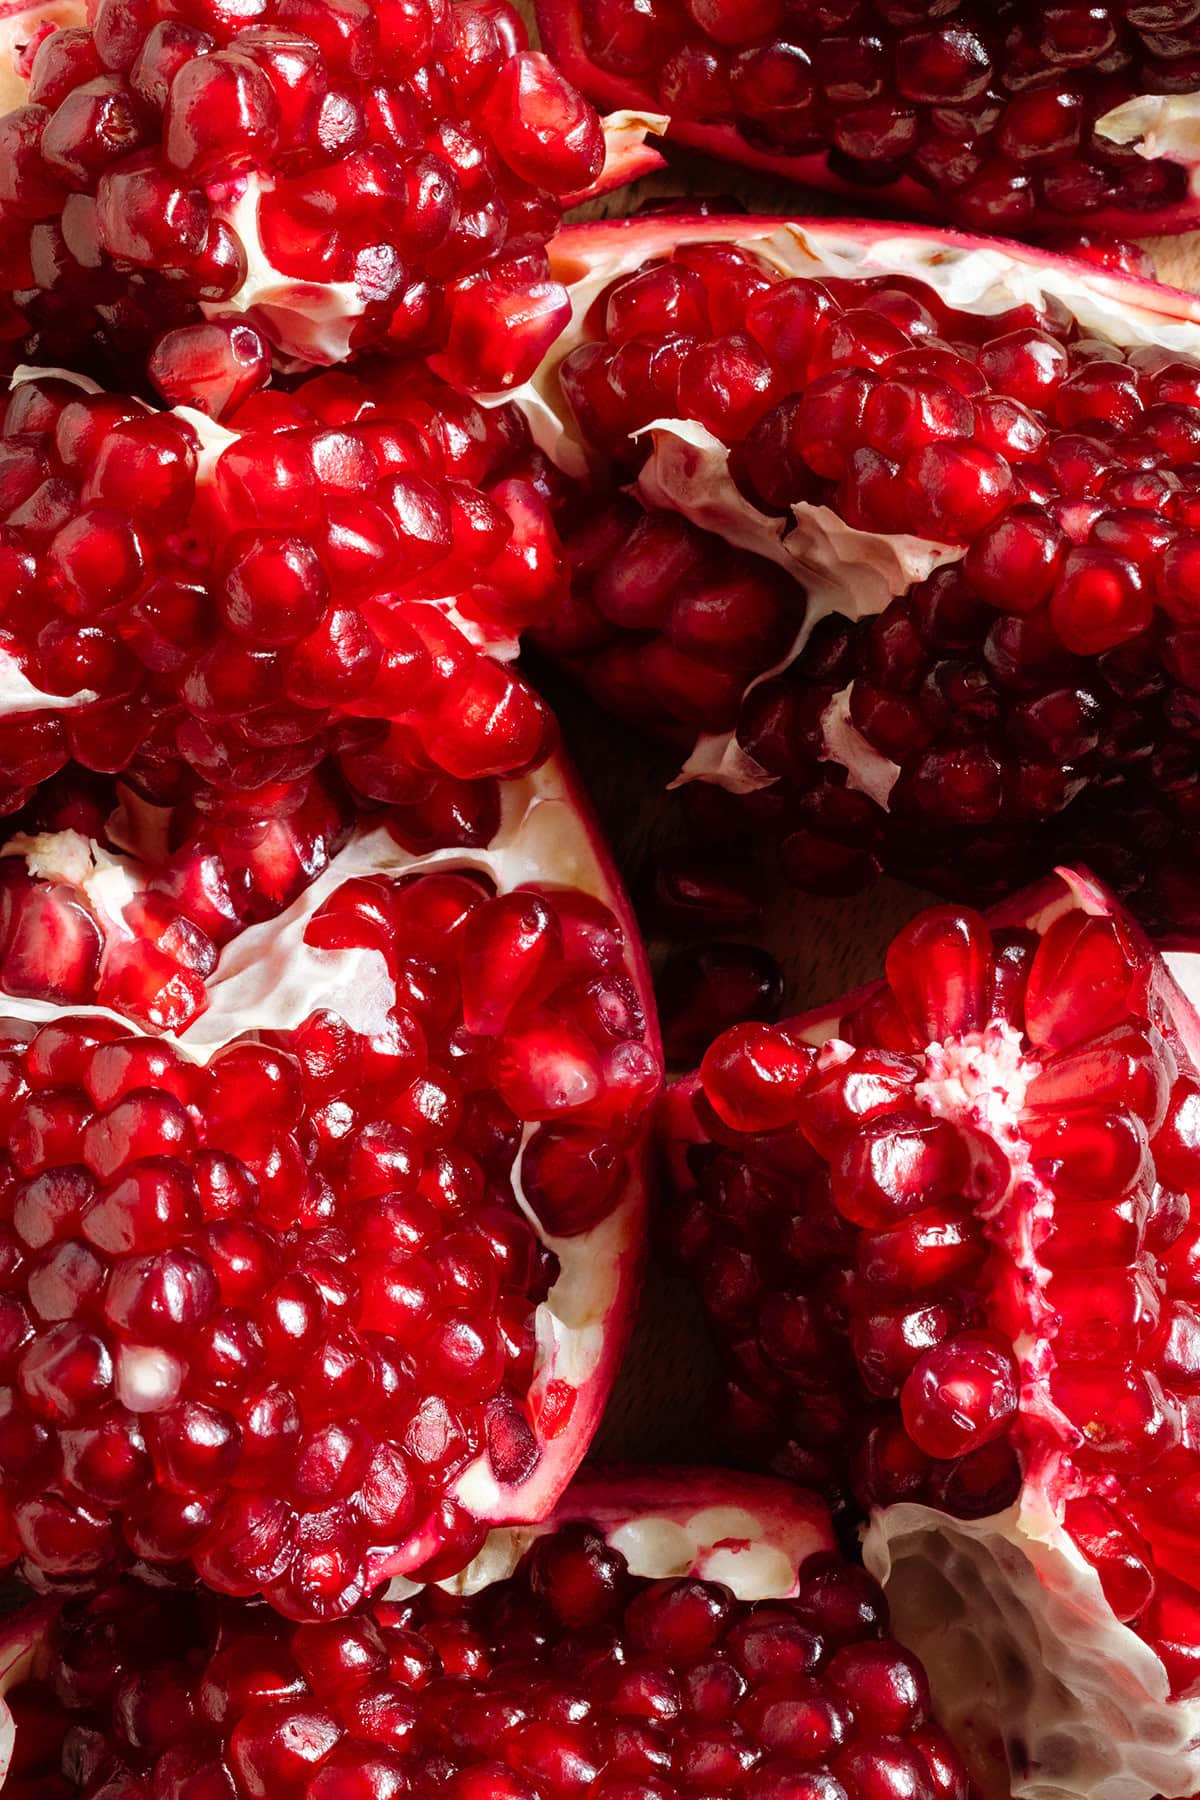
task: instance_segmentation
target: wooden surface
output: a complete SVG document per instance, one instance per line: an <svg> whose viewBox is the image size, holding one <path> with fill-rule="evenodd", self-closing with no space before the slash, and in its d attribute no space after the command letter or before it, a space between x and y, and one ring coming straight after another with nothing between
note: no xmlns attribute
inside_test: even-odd
<svg viewBox="0 0 1200 1800"><path fill-rule="evenodd" d="M597 1456L644 1461L715 1461L720 1457L707 1422L705 1401L714 1373L713 1358L698 1310L685 1281L656 1259L651 1262L638 1327L595 1446ZM785 967L788 1009L801 1011L877 975L889 937L928 897L899 883L886 881L851 900L823 901L795 893L777 880L771 884L766 924L758 935ZM651 745L637 743L574 689L538 672L540 682L558 711L565 741L588 785L627 883L634 890L649 855L680 837L677 797L664 791L678 763ZM730 198L734 210L802 217L847 212L846 202L729 167L692 153L670 150L668 169L581 210L576 217L605 216L633 211L649 200L683 195ZM1200 234L1150 243L1162 281L1200 289ZM864 202L860 214L879 214L879 209Z"/></svg>

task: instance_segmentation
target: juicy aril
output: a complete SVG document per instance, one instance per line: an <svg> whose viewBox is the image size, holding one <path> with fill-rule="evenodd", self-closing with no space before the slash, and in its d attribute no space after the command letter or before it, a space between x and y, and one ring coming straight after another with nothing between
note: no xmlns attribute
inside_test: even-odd
<svg viewBox="0 0 1200 1800"><path fill-rule="evenodd" d="M118 361L170 325L206 317L245 316L288 356L329 364L369 344L443 352L452 375L487 389L504 387L531 369L563 320L566 298L548 273L544 246L571 195L590 188L605 171L606 133L597 114L545 57L527 50L523 25L504 0L273 0L249 7L199 0L189 6L102 0L62 28L63 8L32 7L24 34L10 20L3 34L28 82L26 99L0 120L0 272L42 350L77 367L81 352ZM622 119L610 138L613 181L646 161L637 124Z"/></svg>
<svg viewBox="0 0 1200 1800"><path fill-rule="evenodd" d="M901 226L668 218L571 227L556 240L556 268L571 281L575 321L522 399L541 444L568 472L631 482L634 499L566 522L579 579L573 605L550 618L541 641L585 676L606 703L693 745L680 779L709 784L706 829L777 837L789 875L806 886L846 892L880 864L956 891L992 891L1051 866L1066 842L1128 890L1149 884L1145 904L1180 918L1195 912L1200 706L1200 315L1194 298L1072 261Z"/></svg>
<svg viewBox="0 0 1200 1800"><path fill-rule="evenodd" d="M899 1636L927 1660L944 1723L983 1771L1005 1754L1016 1795L1190 1793L1200 1778L1200 1511L1200 1034L1200 1022L1168 966L1104 890L1085 875L1063 870L988 916L947 906L920 914L889 946L885 979L806 1019L732 1027L665 1101L664 1130L679 1189L669 1224L728 1357L727 1419L745 1456L829 1487L846 1479L869 1516L866 1564L887 1583ZM1194 955L1182 955L1176 969L1194 987Z"/></svg>
<svg viewBox="0 0 1200 1800"><path fill-rule="evenodd" d="M418 368L400 363L313 378L290 393L257 391L266 368L240 372L221 357L163 382L179 405L162 412L74 377L33 373L17 382L0 434L0 582L6 595L0 653L0 806L9 811L70 758L102 772L129 768L155 794L174 783L180 761L214 787L240 791L304 777L331 752L360 794L396 803L426 802L441 774L461 784L526 769L546 757L553 725L540 699L508 668L520 629L554 609L562 588L562 561L520 420L508 407L485 412Z"/></svg>
<svg viewBox="0 0 1200 1800"><path fill-rule="evenodd" d="M973 229L1023 235L1101 223L1141 233L1184 230L1197 222L1195 120L1200 92L1200 12L1192 0L1134 0L1111 6L1040 5L1024 0L993 6L935 0L595 0L536 0L542 39L560 66L597 104L652 107L670 114L672 136L682 143L817 187L863 192L916 211L953 218Z"/></svg>
<svg viewBox="0 0 1200 1800"><path fill-rule="evenodd" d="M268 891L218 951L201 926L238 846L236 815L193 824L169 867L161 860L173 820L134 799L86 833L59 821L9 842L0 861L0 1466L4 1557L39 1587L75 1586L114 1566L191 1565L221 1593L265 1596L296 1618L342 1614L394 1570L461 1567L476 1551L489 1521L544 1518L587 1447L620 1354L637 1280L643 1212L641 1121L659 1083L656 1033L640 951L612 872L562 770L554 763L499 790L488 838L467 846L429 826L418 850L403 807L336 822L320 846L284 816L244 859L243 884L293 871L288 905Z"/></svg>
<svg viewBox="0 0 1200 1800"><path fill-rule="evenodd" d="M497 1533L460 1592L411 1591L344 1622L281 1629L278 1621L189 1592L148 1590L131 1583L11 1621L4 1650L10 1800L148 1800L399 1800L561 1800L584 1792L599 1800L671 1800L682 1794L776 1800L967 1800L963 1765L930 1713L928 1685L918 1662L887 1635L887 1609L876 1583L837 1555L826 1512L812 1496L786 1486L703 1471L646 1471L583 1480L543 1535Z"/></svg>

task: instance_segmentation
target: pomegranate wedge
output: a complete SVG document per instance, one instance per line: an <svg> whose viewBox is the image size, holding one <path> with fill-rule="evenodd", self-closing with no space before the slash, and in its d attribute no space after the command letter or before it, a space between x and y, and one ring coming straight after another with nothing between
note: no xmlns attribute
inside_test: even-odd
<svg viewBox="0 0 1200 1800"><path fill-rule="evenodd" d="M266 1598L295 1618L340 1615L395 1570L459 1568L475 1554L489 1521L544 1518L587 1448L619 1358L637 1285L643 1218L643 1119L659 1085L657 1039L643 958L615 878L568 778L555 762L501 789L489 837L467 848L429 826L419 854L404 809L379 809L340 831L285 909L193 957L195 920L219 882L201 830L163 878L159 859L173 821L131 800L99 844L74 828L26 833L4 847L0 915L0 1169L0 1476L4 1557L46 1590L125 1565L191 1565L218 1591ZM138 1027L172 957L186 964L166 994L191 1000L172 1031ZM287 858L260 841L263 868Z"/></svg>
<svg viewBox="0 0 1200 1800"><path fill-rule="evenodd" d="M30 1611L9 1623L2 1656L9 1672L5 1727L11 1761L5 1800L360 1800L558 1800L585 1792L597 1800L672 1800L683 1793L765 1800L967 1800L963 1765L930 1714L928 1685L917 1661L887 1636L887 1611L876 1583L838 1557L824 1508L802 1490L709 1471L645 1471L584 1480L544 1535L492 1542L462 1593L420 1589L342 1623L281 1628L278 1621L190 1592L151 1590L128 1581L90 1598Z"/></svg>
<svg viewBox="0 0 1200 1800"><path fill-rule="evenodd" d="M10 397L0 437L0 581L6 600L0 652L0 808L10 811L69 758L100 771L131 769L156 794L182 763L211 786L237 791L303 776L332 751L360 794L393 802L424 800L440 772L463 782L522 771L545 758L553 724L541 700L508 668L521 629L558 606L564 583L558 540L540 493L523 423L511 408L483 410L419 368L399 362L312 378L289 394L260 390L265 364L241 368L217 326L200 326L173 335L221 338L213 351L156 371L175 407L156 412L135 397L103 393L81 378L25 371Z"/></svg>
<svg viewBox="0 0 1200 1800"><path fill-rule="evenodd" d="M979 230L1022 236L1101 226L1137 233L1183 231L1200 223L1196 120L1200 110L1200 16L1191 0L1125 0L1114 6L1045 5L1019 0L1000 7L916 0L567 0L535 0L542 41L559 66L597 105L650 108L670 114L670 135L681 143L816 187L863 195Z"/></svg>
<svg viewBox="0 0 1200 1800"><path fill-rule="evenodd" d="M786 870L804 886L846 892L879 865L955 892L991 893L1050 868L1065 846L1168 918L1200 918L1197 722L1200 698L1200 301L1078 262L942 233L884 225L663 217L569 228L555 243L555 267L572 285L574 323L521 398L542 446L567 472L630 482L648 520L630 503L565 521L580 579L573 607L552 617L542 638L620 711L693 743L680 779L721 789L704 817L709 836L735 827L782 841Z"/></svg>
<svg viewBox="0 0 1200 1800"><path fill-rule="evenodd" d="M898 1636L927 1661L942 1720L991 1787L986 1765L1005 1752L1016 1796L1188 1794L1200 1783L1200 1285L1200 1021L1168 965L1109 894L1086 875L1063 870L988 916L945 905L917 916L889 946L885 979L817 1016L731 1028L664 1102L664 1128L678 1193L669 1224L728 1357L727 1416L744 1455L835 1491L845 1476L869 1517L865 1561L887 1585ZM1175 961L1194 993L1195 953Z"/></svg>
<svg viewBox="0 0 1200 1800"><path fill-rule="evenodd" d="M523 24L505 0L273 0L256 6L101 0L55 31L71 14L39 5L0 18L0 52L9 51L0 93L27 74L27 95L0 120L0 276L28 321L39 356L67 362L107 376L165 328L200 317L245 317L287 356L327 365L369 344L442 352L452 377L499 390L530 371L562 322L566 297L548 273L544 244L573 198L659 161L644 145L645 124L625 115L605 124L545 56L528 51Z"/></svg>

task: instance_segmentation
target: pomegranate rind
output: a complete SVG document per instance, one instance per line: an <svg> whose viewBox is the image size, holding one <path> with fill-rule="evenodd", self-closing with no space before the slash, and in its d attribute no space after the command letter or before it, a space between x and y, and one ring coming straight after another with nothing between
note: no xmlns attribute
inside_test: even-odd
<svg viewBox="0 0 1200 1800"><path fill-rule="evenodd" d="M1002 1512L976 1519L961 1519L932 1506L908 1502L873 1508L863 1534L863 1561L888 1594L894 1633L926 1666L940 1718L988 1800L1150 1800L1153 1795L1191 1793L1200 1783L1200 1697L1172 1698L1167 1668L1148 1642L1115 1616L1094 1569L1062 1524L1062 1449L1046 1437L1024 1467L1020 1498ZM1157 1009L1194 1065L1200 1046L1200 953L1177 944L1160 955L1120 903L1085 870L1062 868L986 914L993 929L1026 928L1041 933L1070 912L1116 918L1127 941L1150 963L1150 989ZM698 1073L672 1084L660 1101L660 1132L669 1180L682 1195L692 1188L688 1148L707 1140L694 1106L702 1085ZM788 1021L789 1035L817 1048L837 1038L839 1022L888 988L878 980ZM1054 1430L1057 1415L1046 1393L1033 1307L1025 1302L1029 1343L1013 1347L1022 1371L1021 1410ZM1031 1250L1029 1265L1013 1251L1017 1272L1034 1288L1046 1275Z"/></svg>
<svg viewBox="0 0 1200 1800"><path fill-rule="evenodd" d="M1136 235L1180 233L1194 227L1200 217L1200 144L1196 134L1196 96L1144 95L1130 99L1097 120L1096 131L1118 143L1132 143L1146 160L1178 163L1188 171L1189 193L1185 203L1139 211L1109 206L1088 214L1088 227ZM732 124L671 118L670 139L723 161L830 193L882 201L920 216L937 216L944 211L944 197L906 175L867 190L830 169L825 151L795 154L758 149ZM621 78L599 67L589 55L585 41L582 0L533 0L541 44L572 81L597 107L657 106L657 96L632 78ZM1034 219L1030 231L1060 232L1063 218L1047 213Z"/></svg>
<svg viewBox="0 0 1200 1800"><path fill-rule="evenodd" d="M785 1599L796 1592L798 1567L809 1556L836 1548L828 1508L814 1493L778 1481L716 1470L681 1468L660 1469L620 1466L585 1467L564 1494L550 1519L528 1528L494 1530L473 1562L460 1575L438 1584L458 1593L473 1593L511 1574L532 1542L570 1522L590 1523L625 1557L632 1575L654 1580L687 1576L724 1583L740 1600Z"/></svg>
<svg viewBox="0 0 1200 1800"><path fill-rule="evenodd" d="M1200 358L1200 298L1185 291L1117 274L1076 258L916 225L839 220L671 217L604 221L565 227L551 244L552 271L569 289L573 318L531 381L511 394L544 452L571 477L585 478L594 465L593 449L582 438L558 380L561 363L585 338L589 309L610 284L684 243L710 242L746 248L786 277L903 275L927 283L949 306L986 316L1021 303L1062 302L1088 330L1121 346L1157 345ZM959 562L968 549L910 535L869 531L850 526L829 506L797 502L786 520L760 512L739 490L730 472L728 447L705 426L691 419L661 418L637 434L649 447L633 490L648 507L677 511L696 525L787 570L807 588L808 603L796 636L781 658L755 675L746 692L786 670L801 653L819 620L832 613L853 620L877 614L935 570ZM900 766L869 744L852 723L848 687L832 697L823 720L824 759L847 768L850 783L886 810ZM735 794L754 792L778 781L742 748L732 730L700 734L674 785L701 779Z"/></svg>
<svg viewBox="0 0 1200 1800"><path fill-rule="evenodd" d="M180 1033L156 1033L200 1063L244 1032L289 1030L320 1008L333 1008L357 1032L380 1030L395 995L383 956L375 949L324 951L305 943L306 927L325 901L348 880L361 876L403 878L434 870L479 870L501 895L526 883L549 884L597 898L613 913L626 938L626 968L646 1015L645 1047L662 1058L649 967L631 908L576 776L557 756L525 777L501 784L502 822L490 843L481 849L440 848L418 856L404 849L382 826L364 825L290 907L269 921L249 927L224 947L208 984L208 1007ZM541 1455L530 1473L512 1482L499 1481L484 1452L460 1470L449 1494L479 1521L512 1524L546 1519L591 1444L632 1328L645 1256L649 1185L650 1113L629 1150L629 1178L613 1207L601 1221L572 1237L557 1238L543 1227L522 1186L522 1163L536 1126L527 1124L510 1178L516 1202L559 1265L554 1283L536 1309L534 1370L526 1398ZM9 841L0 856L20 856L40 879L66 878L82 886L106 930L127 932L121 909L138 887L136 868L71 831ZM367 1559L364 1576L371 1585L421 1567L442 1545L434 1522L426 1519L400 1544L380 1545ZM61 1016L64 1009L52 1002L2 995L4 1014L38 1023ZM141 809L113 831L152 839L166 828L150 809ZM537 1425L553 1386L551 1417L559 1421L564 1384L574 1397L562 1428L545 1433ZM101 1005L71 1005L71 1016L112 1018L131 1034L141 1027Z"/></svg>

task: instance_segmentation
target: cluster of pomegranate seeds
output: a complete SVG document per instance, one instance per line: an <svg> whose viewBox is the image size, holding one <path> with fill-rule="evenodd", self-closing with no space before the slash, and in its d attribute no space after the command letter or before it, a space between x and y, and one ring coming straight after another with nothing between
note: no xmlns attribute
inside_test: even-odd
<svg viewBox="0 0 1200 1800"><path fill-rule="evenodd" d="M989 892L1046 865L1067 843L1127 892L1151 879L1166 889L1152 903L1177 918L1195 914L1194 870L1155 870L1159 850L1190 832L1199 787L1194 725L1200 684L1200 362L1155 346L1126 351L1083 330L1058 301L975 314L949 306L927 284L907 275L795 280L736 244L694 242L613 284L590 309L587 338L562 363L562 383L586 439L631 473L647 452L630 434L654 419L693 418L731 447L733 475L752 506L783 517L798 503L831 508L855 530L917 536L944 547L946 563L872 617L815 616L790 664L778 648L797 618L798 597L771 605L780 574L674 520L633 519L623 504L579 527L569 552L582 576L577 594L545 639L609 703L670 733L729 729L758 772L738 802L744 816L782 840L787 873L813 888L849 892L881 864L964 891ZM751 661L757 678L738 704L732 692ZM690 604L698 577L706 604Z"/></svg>
<svg viewBox="0 0 1200 1800"><path fill-rule="evenodd" d="M70 758L94 770L126 770L157 794L181 763L213 790L244 792L303 779L332 754L358 794L399 805L428 806L443 775L464 784L531 767L549 752L553 724L541 700L503 664L522 629L555 606L563 581L560 551L520 420L508 409L483 410L420 369L389 362L372 371L320 374L292 392L251 392L217 426L190 404L168 412L48 376L21 382L10 397L0 440L0 579L6 599L0 629L0 738L5 758L0 804L10 812Z"/></svg>
<svg viewBox="0 0 1200 1800"><path fill-rule="evenodd" d="M591 692L616 716L691 745L697 732L727 729L736 722L743 692L751 679L784 658L802 626L806 594L784 571L711 538L671 513L645 513L635 501L617 498L602 506L568 502L561 511L571 592L530 635L541 649L584 677Z"/></svg>
<svg viewBox="0 0 1200 1800"><path fill-rule="evenodd" d="M543 0L543 24L586 86L610 95L624 87L662 106L685 141L705 142L706 129L726 128L719 147L736 155L737 138L760 161L814 182L872 190L895 187L899 198L943 213L974 230L1016 235L1117 213L1129 221L1187 202L1187 172L1166 159L1147 160L1097 127L1107 112L1137 94L1192 95L1200 83L1200 26L1192 0L1115 0L1109 5L1036 4L1036 0L1005 0L997 6L958 0L639 0L575 0L568 28L557 15L558 0Z"/></svg>
<svg viewBox="0 0 1200 1800"><path fill-rule="evenodd" d="M980 915L946 906L920 915L889 947L886 982L866 992L823 1046L804 1024L735 1026L706 1052L697 1089L676 1096L676 1121L695 1138L673 1228L732 1363L728 1392L733 1430L787 1472L836 1483L857 1434L856 1494L865 1505L916 1500L969 1520L1003 1511L1023 1489L1048 1504L1098 1573L1110 1605L1163 1659L1175 1696L1197 1693L1200 1621L1194 1550L1194 1497L1200 1477L1200 1289L1196 1288L1200 1225L1190 1208L1200 1189L1200 1081L1173 1029L1167 978L1144 940L1094 892L1067 907L1058 882L1038 895L1031 925L991 930Z"/></svg>
<svg viewBox="0 0 1200 1800"><path fill-rule="evenodd" d="M535 1378L535 1310L556 1281L561 1244L606 1223L626 1199L641 1118L658 1089L658 1065L616 917L584 890L535 886L498 894L480 871L459 872L444 855L437 871L328 880L301 929L304 946L334 970L341 955L369 952L386 973L388 1002L368 1026L320 1005L294 1027L245 1033L210 1053L172 1036L139 1035L104 1014L14 1007L3 1021L0 1334L0 1456L6 1552L35 1583L79 1582L115 1561L193 1565L214 1588L237 1595L264 1594L292 1617L343 1613L379 1579L390 1551L410 1542L451 1569L473 1556L485 1528L454 1488L474 1468L476 1489L512 1490L536 1472L544 1445L569 1429L575 1396L568 1380ZM278 972L286 995L301 977L290 950Z"/></svg>
<svg viewBox="0 0 1200 1800"><path fill-rule="evenodd" d="M184 1800L385 1800L445 1793L447 1800L559 1800L586 1792L598 1800L667 1800L684 1792L716 1800L803 1800L847 1794L854 1800L966 1800L968 1781L957 1755L931 1716L928 1684L919 1663L887 1636L887 1604L874 1581L830 1552L811 1554L801 1565L795 1599L747 1604L717 1582L691 1578L652 1581L631 1576L624 1556L589 1525L567 1525L536 1543L511 1577L466 1600L433 1590L336 1624L308 1624L286 1633L256 1613L236 1613L195 1595L122 1586L65 1607L48 1648L53 1673L17 1691L18 1793L57 1799L60 1778L87 1800Z"/></svg>
<svg viewBox="0 0 1200 1800"><path fill-rule="evenodd" d="M7 822L8 834L0 854L0 992L57 1006L98 1004L152 1030L178 1032L189 1027L208 1005L207 980L217 967L220 948L248 927L280 914L322 872L350 835L354 812L341 784L325 769L306 781L231 797L196 788L192 803L160 810L100 779L70 769L44 783L33 800ZM394 808L388 822L398 842L411 828L411 815ZM480 843L493 837L500 810L497 794L494 814ZM441 840L452 847L462 835L451 830Z"/></svg>
<svg viewBox="0 0 1200 1800"><path fill-rule="evenodd" d="M599 117L547 59L528 50L519 16L502 0L262 0L250 4L100 1L89 23L46 35L32 59L27 103L0 120L0 274L31 327L37 358L88 367L141 355L160 334L208 315L243 314L287 354L328 364L370 344L443 353L452 378L485 390L503 388L531 372L569 313L564 290L550 278L544 245L560 220L563 198L589 186L605 162Z"/></svg>

